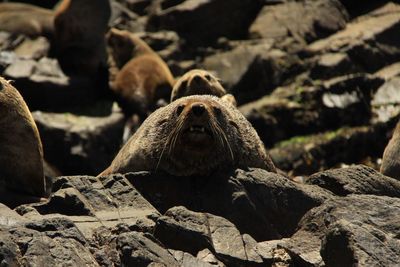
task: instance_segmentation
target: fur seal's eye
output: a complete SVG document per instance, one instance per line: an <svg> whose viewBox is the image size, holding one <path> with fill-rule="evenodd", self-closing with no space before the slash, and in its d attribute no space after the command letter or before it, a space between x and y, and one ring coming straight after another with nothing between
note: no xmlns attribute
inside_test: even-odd
<svg viewBox="0 0 400 267"><path fill-rule="evenodd" d="M186 105L179 105L176 110L176 114L179 116L182 112L185 106Z"/></svg>
<svg viewBox="0 0 400 267"><path fill-rule="evenodd" d="M208 74L207 73L204 77L209 81L211 81L211 76Z"/></svg>
<svg viewBox="0 0 400 267"><path fill-rule="evenodd" d="M216 114L217 115L221 115L222 114L222 110L218 107L213 107L215 115Z"/></svg>

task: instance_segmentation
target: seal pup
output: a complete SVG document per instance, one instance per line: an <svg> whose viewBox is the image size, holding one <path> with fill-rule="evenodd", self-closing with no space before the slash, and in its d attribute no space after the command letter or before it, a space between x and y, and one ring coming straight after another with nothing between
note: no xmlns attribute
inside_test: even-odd
<svg viewBox="0 0 400 267"><path fill-rule="evenodd" d="M235 106L236 106L236 101L233 95L227 93L221 84L219 79L209 72L205 70L199 69L194 69L187 72L180 78L176 82L173 88L171 93L171 97L170 102L174 101L179 98L186 96L193 95L205 95L203 94L214 95L219 97Z"/></svg>
<svg viewBox="0 0 400 267"><path fill-rule="evenodd" d="M54 29L53 25L54 21L54 14L53 10L43 8L28 4L20 3L0 3L0 31L4 31L16 34L22 34L27 35L32 37L45 36L49 37L52 36Z"/></svg>
<svg viewBox="0 0 400 267"><path fill-rule="evenodd" d="M25 102L19 92L11 84L0 76L0 147L1 151L0 156L0 200L1 202L10 200L15 193L17 201L20 201L21 196L25 196L28 198L39 200L40 197L47 197L47 190L43 167L43 150L41 141L38 130L31 114Z"/></svg>
<svg viewBox="0 0 400 267"><path fill-rule="evenodd" d="M143 119L147 117L149 113L157 107L157 102L163 99L168 99L174 84L174 78L168 66L161 57L142 40L130 32L112 28L107 35L107 40L111 50L111 56L115 63L115 67L120 70L115 75L115 79L111 78L111 88L117 97L117 101L126 115L138 114Z"/></svg>
<svg viewBox="0 0 400 267"><path fill-rule="evenodd" d="M89 75L97 75L103 68L107 69L107 58L105 36L108 29L108 22L111 15L111 9L109 0L65 0L56 8L54 22L54 36L53 49L60 64L64 71L68 73L75 73Z"/></svg>
<svg viewBox="0 0 400 267"><path fill-rule="evenodd" d="M214 173L229 172L237 168L246 169L250 167L261 168L272 172L276 172L275 166L255 130L240 112L234 107L215 96L207 95L194 95L180 98L166 106L158 109L147 118L136 132L122 148L108 168L99 175L101 176L116 173L123 173L139 171L164 172L176 176L190 176L194 175L209 176Z"/></svg>
<svg viewBox="0 0 400 267"><path fill-rule="evenodd" d="M381 173L387 176L400 180L400 122L398 122L394 130L392 137L388 143L385 149L383 154L381 167L380 170Z"/></svg>

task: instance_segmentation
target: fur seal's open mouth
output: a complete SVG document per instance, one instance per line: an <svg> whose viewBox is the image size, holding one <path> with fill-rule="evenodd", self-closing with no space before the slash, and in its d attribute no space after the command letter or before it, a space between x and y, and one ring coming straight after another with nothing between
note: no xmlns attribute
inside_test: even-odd
<svg viewBox="0 0 400 267"><path fill-rule="evenodd" d="M185 142L193 143L197 144L198 143L202 143L207 142L211 140L213 136L211 131L208 127L201 125L195 124L187 127L183 132L183 137L185 140Z"/></svg>

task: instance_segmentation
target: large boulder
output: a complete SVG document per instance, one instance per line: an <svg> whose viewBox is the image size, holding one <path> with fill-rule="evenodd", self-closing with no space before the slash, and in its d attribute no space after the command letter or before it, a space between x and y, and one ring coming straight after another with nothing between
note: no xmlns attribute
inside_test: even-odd
<svg viewBox="0 0 400 267"><path fill-rule="evenodd" d="M337 52L346 53L350 58L354 65L368 72L373 72L387 65L400 59L400 41L397 34L400 27L400 5L390 2L381 8L374 11L353 21L347 25L345 29L334 34L327 38L314 42L307 47L306 52L311 55L321 55L327 53L333 53Z"/></svg>
<svg viewBox="0 0 400 267"><path fill-rule="evenodd" d="M52 113L36 111L33 116L38 127L41 137L44 149L45 158L60 171L63 175L76 175L81 174L96 175L104 170L110 163L119 150L121 144L125 120L123 114L116 111L104 116L93 116L75 115L71 113Z"/></svg>
<svg viewBox="0 0 400 267"><path fill-rule="evenodd" d="M300 222L298 231L288 240L280 245L293 257L296 266L350 266L354 265L367 266L396 266L400 260L400 242L398 238L400 226L399 220L395 219L395 215L400 213L400 199L383 196L363 195L351 195L327 201L322 205L308 212Z"/></svg>
<svg viewBox="0 0 400 267"><path fill-rule="evenodd" d="M347 11L338 0L306 0L302 1L285 1L281 4L264 6L251 26L249 30L251 38L256 38L273 39L277 47L283 48L287 45L289 50L304 46L312 41L323 38L344 28L349 18ZM301 17L301 23L298 22Z"/></svg>
<svg viewBox="0 0 400 267"><path fill-rule="evenodd" d="M127 178L134 186L160 213L164 213L169 209L176 206L184 206L192 211L207 212L227 219L234 224L241 233L247 233L258 241L274 239L290 236L294 231L300 218L311 208L319 205L326 199L330 197L329 193L314 186L304 186L293 182L286 177L259 169L254 169L248 172L239 170L235 173L226 176L212 177L176 177L162 174L157 175L144 172L126 174Z"/></svg>
<svg viewBox="0 0 400 267"><path fill-rule="evenodd" d="M204 0L200 1L194 0L173 1L161 0L150 15L147 27L148 30L166 29L175 31L190 43L195 44L207 44L214 43L219 37L236 38L242 38L246 36L250 23L252 22L262 6L262 1L256 0L232 0L228 2L223 0Z"/></svg>

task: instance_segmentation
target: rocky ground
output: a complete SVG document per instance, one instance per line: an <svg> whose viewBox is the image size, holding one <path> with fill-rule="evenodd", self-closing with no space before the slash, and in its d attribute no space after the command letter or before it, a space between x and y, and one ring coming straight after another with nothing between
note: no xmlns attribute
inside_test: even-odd
<svg viewBox="0 0 400 267"><path fill-rule="evenodd" d="M394 1L284 0L156 0L113 0L110 26L137 32L168 64L176 77L193 68L202 68L213 71L222 81L225 88L236 97L240 110L254 126L268 149L277 167L305 183L295 183L282 176L256 169L236 172L223 177L163 177L147 173L134 173L97 178L93 177L108 166L120 147L125 119L112 100L99 93L99 88L108 87L106 79L91 80L86 77L66 75L52 55L50 37L29 37L0 31L0 74L13 82L24 97L33 114L42 138L48 170L54 177L53 193L50 202L9 208L0 204L0 265L137 266L335 266L397 266L400 261L400 196L400 181L378 174L381 156L400 113L400 4ZM45 7L52 8L55 1L39 1Z"/></svg>

